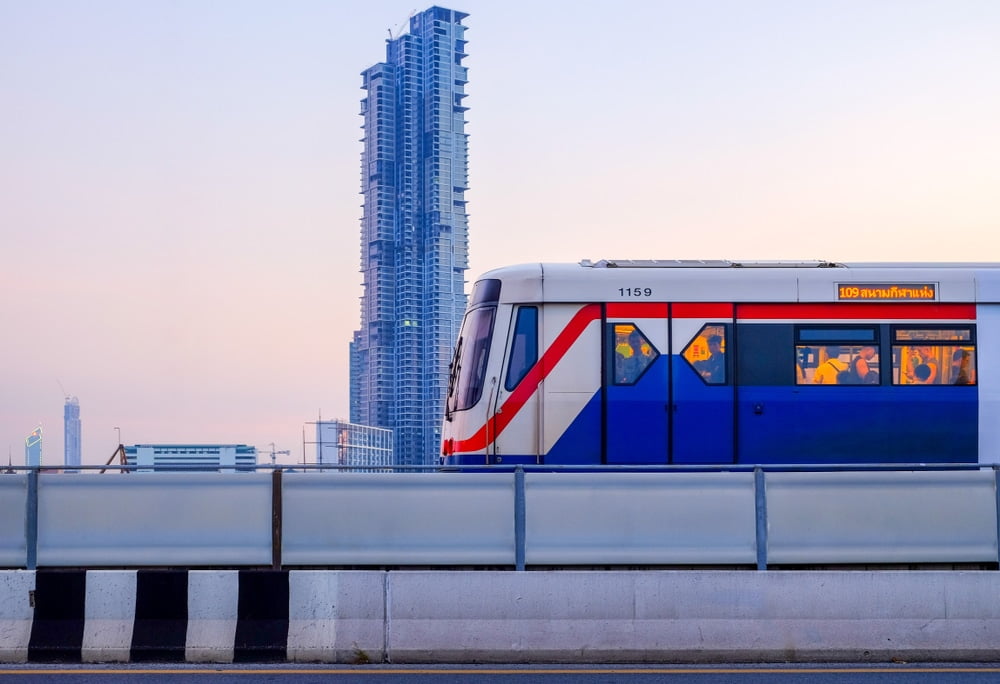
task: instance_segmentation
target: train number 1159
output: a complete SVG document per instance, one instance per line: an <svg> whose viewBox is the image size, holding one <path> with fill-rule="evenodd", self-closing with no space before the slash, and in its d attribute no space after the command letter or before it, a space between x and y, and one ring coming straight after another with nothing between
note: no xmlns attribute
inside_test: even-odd
<svg viewBox="0 0 1000 684"><path fill-rule="evenodd" d="M623 288L619 288L619 295L623 297L648 297L652 296L652 289L648 287L643 288L641 287L627 287Z"/></svg>

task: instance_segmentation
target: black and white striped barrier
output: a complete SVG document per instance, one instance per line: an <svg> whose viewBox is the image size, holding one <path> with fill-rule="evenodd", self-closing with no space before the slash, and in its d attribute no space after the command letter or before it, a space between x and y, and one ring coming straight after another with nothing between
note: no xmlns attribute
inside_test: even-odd
<svg viewBox="0 0 1000 684"><path fill-rule="evenodd" d="M305 662L347 662L381 657L384 619L382 572L341 573L313 571L231 570L42 570L0 572L0 661L7 662ZM366 649L377 648L378 653L368 657Z"/></svg>

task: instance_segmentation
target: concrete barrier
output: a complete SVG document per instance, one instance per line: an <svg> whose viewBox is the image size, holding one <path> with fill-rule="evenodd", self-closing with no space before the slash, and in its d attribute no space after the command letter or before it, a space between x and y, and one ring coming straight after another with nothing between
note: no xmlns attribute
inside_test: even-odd
<svg viewBox="0 0 1000 684"><path fill-rule="evenodd" d="M385 602L388 573L363 571L318 571L291 571L290 576L289 622L286 648L288 662L381 662L385 660Z"/></svg>
<svg viewBox="0 0 1000 684"><path fill-rule="evenodd" d="M1000 661L1000 571L620 571L557 571L541 572L180 570L98 571L0 571L0 660L7 662L384 662L409 663L488 662L554 662L577 663L868 661Z"/></svg>
<svg viewBox="0 0 1000 684"><path fill-rule="evenodd" d="M0 661L16 663L27 661L28 648L33 620L32 596L35 586L35 573L24 571L2 571L0 575Z"/></svg>
<svg viewBox="0 0 1000 684"><path fill-rule="evenodd" d="M0 662L348 662L384 660L386 573L375 571L165 570L44 570L0 572Z"/></svg>
<svg viewBox="0 0 1000 684"><path fill-rule="evenodd" d="M387 654L392 662L684 662L887 661L893 658L928 661L959 660L1000 661L1000 572L796 572L682 571L595 572L556 571L519 573L470 572L460 573L411 572L390 574L387 619Z"/></svg>

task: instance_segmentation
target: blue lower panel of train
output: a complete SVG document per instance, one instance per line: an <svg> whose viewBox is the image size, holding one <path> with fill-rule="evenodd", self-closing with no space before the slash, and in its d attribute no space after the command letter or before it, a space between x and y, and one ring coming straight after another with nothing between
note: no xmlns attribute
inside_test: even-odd
<svg viewBox="0 0 1000 684"><path fill-rule="evenodd" d="M735 415L737 422L735 453L740 463L975 463L978 459L978 408L976 388L927 386L843 387L807 387L740 388Z"/></svg>
<svg viewBox="0 0 1000 684"><path fill-rule="evenodd" d="M503 454L500 459L490 458L489 463L562 465L729 464L975 463L978 459L978 400L976 387L918 387L914 386L838 387L785 386L724 388L712 395L682 395L673 402L632 394L629 400L616 401L614 392L596 393L542 459L532 454ZM459 456L450 464L484 464L483 456Z"/></svg>

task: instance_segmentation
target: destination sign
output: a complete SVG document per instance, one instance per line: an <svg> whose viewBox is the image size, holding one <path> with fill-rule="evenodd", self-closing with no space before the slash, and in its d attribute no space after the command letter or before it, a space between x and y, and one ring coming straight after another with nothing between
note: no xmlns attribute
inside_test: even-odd
<svg viewBox="0 0 1000 684"><path fill-rule="evenodd" d="M838 300L845 301L933 301L937 299L937 283L850 283L848 284L838 284Z"/></svg>

